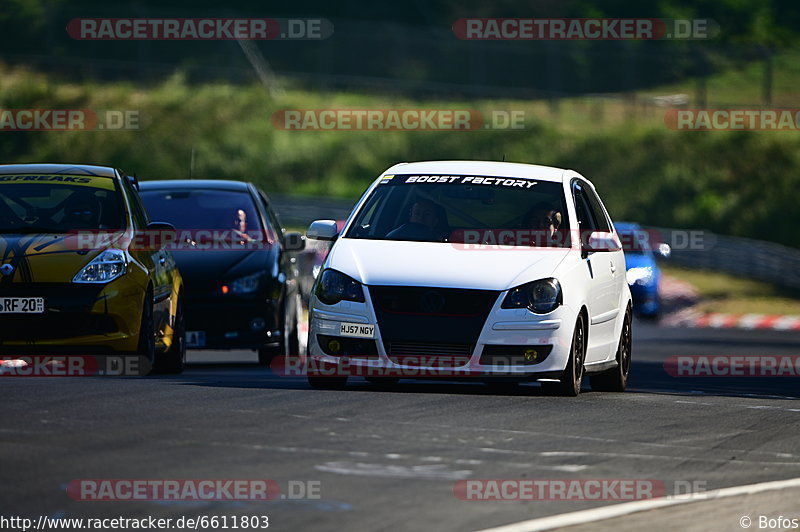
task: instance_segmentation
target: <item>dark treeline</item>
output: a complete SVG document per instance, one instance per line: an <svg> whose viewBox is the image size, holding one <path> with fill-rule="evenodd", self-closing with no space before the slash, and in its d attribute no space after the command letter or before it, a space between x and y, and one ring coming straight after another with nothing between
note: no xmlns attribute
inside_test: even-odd
<svg viewBox="0 0 800 532"><path fill-rule="evenodd" d="M444 86L463 95L490 96L494 88L503 87L505 96L556 97L590 93L633 91L693 77L704 76L727 67L765 59L771 51L795 43L800 27L800 11L793 0L616 0L596 3L583 0L510 1L454 0L390 3L359 0L290 2L278 3L256 0L225 3L203 0L190 3L177 0L139 1L112 3L99 0L3 0L0 10L0 57L11 64L28 64L71 79L126 79L156 82L179 68L196 81L220 79L237 83L253 79L247 61L234 41L80 41L69 38L65 27L72 18L183 17L324 17L334 23L334 35L325 41L257 42L258 48L273 70L316 82L353 82L357 80L399 80L392 90L408 91L416 87ZM712 18L720 27L719 35L710 41L512 41L460 41L450 28L461 17L575 17Z"/></svg>

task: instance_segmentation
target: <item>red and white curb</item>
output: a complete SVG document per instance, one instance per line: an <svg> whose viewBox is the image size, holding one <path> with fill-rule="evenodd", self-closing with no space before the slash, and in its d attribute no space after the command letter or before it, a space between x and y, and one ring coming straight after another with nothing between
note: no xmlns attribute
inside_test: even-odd
<svg viewBox="0 0 800 532"><path fill-rule="evenodd" d="M750 330L759 329L790 331L800 331L800 316L784 315L752 314L708 313L702 313L689 309L685 309L665 318L661 323L666 326L723 329L727 328L746 329Z"/></svg>

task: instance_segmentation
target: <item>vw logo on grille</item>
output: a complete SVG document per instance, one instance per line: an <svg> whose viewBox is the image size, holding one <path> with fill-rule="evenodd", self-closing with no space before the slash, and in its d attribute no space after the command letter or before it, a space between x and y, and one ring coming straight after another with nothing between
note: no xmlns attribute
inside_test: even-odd
<svg viewBox="0 0 800 532"><path fill-rule="evenodd" d="M435 313L442 310L445 304L445 298L440 292L431 290L423 294L420 300L421 308L424 312Z"/></svg>
<svg viewBox="0 0 800 532"><path fill-rule="evenodd" d="M0 272L3 276L7 276L11 275L14 271L15 269L13 265L8 263L1 266L0 267Z"/></svg>

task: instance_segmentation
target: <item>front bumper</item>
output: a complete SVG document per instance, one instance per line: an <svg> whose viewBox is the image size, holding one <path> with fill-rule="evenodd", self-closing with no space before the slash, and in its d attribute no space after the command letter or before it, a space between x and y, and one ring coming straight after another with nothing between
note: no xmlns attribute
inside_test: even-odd
<svg viewBox="0 0 800 532"><path fill-rule="evenodd" d="M279 304L273 300L249 298L247 299L234 296L193 298L191 293L187 293L185 308L186 330L190 332L202 332L204 337L203 345L188 345L193 349L256 349L266 346L278 345L282 333Z"/></svg>
<svg viewBox="0 0 800 532"><path fill-rule="evenodd" d="M14 283L3 286L3 297L43 297L45 301L45 312L41 314L5 314L0 317L0 352L14 354L25 353L66 354L136 353L144 290L134 281L125 276L105 285L62 283Z"/></svg>
<svg viewBox="0 0 800 532"><path fill-rule="evenodd" d="M416 322L412 318L404 323L420 323L418 330L409 330L407 335L398 341L398 324L386 325L386 314L380 311L376 314L374 300L369 290L365 290L366 303L342 302L335 305L325 305L312 295L309 331L309 370L319 375L381 376L407 378L443 378L450 379L503 377L523 380L558 379L567 365L572 337L572 326L578 313L563 305L547 315L536 315L525 309L501 309L501 303L507 292L498 292L487 313L473 325L474 329L463 328L457 336L437 337L434 318L422 314ZM342 324L375 325L372 338L353 338L342 334ZM340 353L333 353L327 344L332 337L341 346ZM354 342L363 344L350 349ZM396 336L388 339L387 331ZM469 319L456 323L469 324ZM526 361L525 352L532 355Z"/></svg>
<svg viewBox="0 0 800 532"><path fill-rule="evenodd" d="M658 314L661 308L661 304L659 292L657 284L650 284L646 285L634 284L630 287L634 311L643 314Z"/></svg>

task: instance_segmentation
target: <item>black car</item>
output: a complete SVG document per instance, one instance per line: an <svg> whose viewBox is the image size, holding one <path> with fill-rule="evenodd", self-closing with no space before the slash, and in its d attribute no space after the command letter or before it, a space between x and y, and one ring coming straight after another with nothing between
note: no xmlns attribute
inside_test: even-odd
<svg viewBox="0 0 800 532"><path fill-rule="evenodd" d="M300 233L284 231L266 195L251 183L221 180L169 180L165 181L142 181L140 194L150 215L173 224L177 230L177 240L170 246L184 281L187 347L198 349L257 349L261 363L268 364L277 355L299 355L300 347L298 332L301 308L296 258L292 252L302 250L306 242Z"/></svg>

